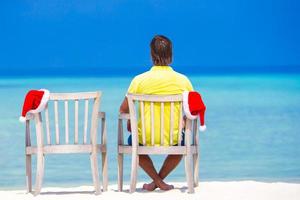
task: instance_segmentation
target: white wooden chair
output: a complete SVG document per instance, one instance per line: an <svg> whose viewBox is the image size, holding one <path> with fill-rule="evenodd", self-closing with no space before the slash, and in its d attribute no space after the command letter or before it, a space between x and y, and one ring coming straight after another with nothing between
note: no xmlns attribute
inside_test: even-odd
<svg viewBox="0 0 300 200"><path fill-rule="evenodd" d="M179 114L178 130L182 129L183 110L182 109L182 95L141 95L127 94L127 97L129 106L130 114L120 114L118 122L118 190L122 192L123 186L123 158L124 154L131 154L132 158L131 169L131 175L130 192L134 192L136 188L138 163L139 163L139 155L162 154L171 154L184 155L185 159L185 169L189 193L194 193L194 186L198 186L199 166L199 155L198 151L199 139L197 132L198 132L197 119L193 120L186 119L185 132L185 142L183 147L178 141L178 146L172 146L174 131L174 115ZM161 139L165 137L164 133L164 107L166 104L170 104L170 136L169 134L170 142L170 146L165 146ZM147 140L145 132L144 111L145 102L150 103L151 127L151 138L147 138L152 142L150 146L145 145ZM154 104L158 104L160 104L160 138L161 144L158 146L154 144L155 139L154 126ZM131 120L132 147L123 143L123 120L127 120ZM138 125L139 116L140 116L142 135L143 146L139 145L138 140ZM179 113L175 113L174 105L179 103L180 109ZM181 141L181 131L179 131L178 140ZM139 108L137 109L136 103Z"/></svg>
<svg viewBox="0 0 300 200"><path fill-rule="evenodd" d="M25 141L26 165L26 179L28 192L32 192L32 166L31 162L33 153L37 155L37 163L34 195L38 195L40 193L44 174L44 156L47 154L58 154L81 153L89 153L90 157L93 181L96 195L101 193L99 178L97 156L100 151L102 154L102 167L103 189L106 192L108 183L107 168L106 132L105 112L99 112L101 92L85 92L83 93L51 93L49 101L44 111L43 112L45 117L42 121L42 113L39 113L27 115L26 122L26 137ZM74 133L73 139L69 137L72 135L69 130L69 119L73 117L69 117L69 103L74 103ZM78 118L79 112L79 105L84 102L84 110L83 131L79 130L79 122ZM30 125L30 120L34 120L35 124L36 140L36 145L32 145L33 140L31 140ZM101 119L101 144L97 144L97 139L98 119ZM50 120L49 106L53 104L54 112L54 120ZM64 105L61 112L64 113L64 117L60 117L58 108L59 102ZM92 104L92 112L89 117L89 107L90 101ZM60 128L59 118L64 118L62 124ZM79 133L82 133L83 139L79 138ZM64 139L61 134L62 130L64 130ZM54 122L53 127L51 127L51 121ZM90 117L91 123L88 123ZM44 127L46 130L44 135ZM91 141L87 141L89 137ZM55 142L53 141L55 136Z"/></svg>

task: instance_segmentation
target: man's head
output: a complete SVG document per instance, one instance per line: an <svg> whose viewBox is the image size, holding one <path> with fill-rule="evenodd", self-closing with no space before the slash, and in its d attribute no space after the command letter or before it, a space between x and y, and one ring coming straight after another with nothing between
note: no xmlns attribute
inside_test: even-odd
<svg viewBox="0 0 300 200"><path fill-rule="evenodd" d="M150 44L151 51L151 55L152 59L154 65L161 66L166 66L172 63L172 42L166 37L162 35L156 35L152 40Z"/></svg>

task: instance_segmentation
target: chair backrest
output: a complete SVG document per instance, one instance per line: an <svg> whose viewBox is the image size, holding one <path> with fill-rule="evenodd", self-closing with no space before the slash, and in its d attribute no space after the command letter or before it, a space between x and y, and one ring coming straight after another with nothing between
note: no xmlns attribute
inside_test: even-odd
<svg viewBox="0 0 300 200"><path fill-rule="evenodd" d="M100 103L101 92L83 92L81 93L50 93L50 97L48 103L45 108L43 112L34 115L35 119L37 136L37 143L39 146L39 137L41 137L40 139L43 144L51 145L72 144L85 144L96 143L97 138L96 135L98 123L97 122L98 118L98 114ZM46 137L43 136L45 131ZM42 120L42 116L44 116L44 120Z"/></svg>
<svg viewBox="0 0 300 200"><path fill-rule="evenodd" d="M142 138L142 144L144 145L147 143L147 146L166 146L164 142L167 136L169 141L168 143L170 146L173 145L174 141L177 141L180 146L182 137L181 133L182 125L183 114L182 107L182 95L147 95L127 94L128 103L130 112L131 126L133 145L137 142L139 126L140 128L140 138ZM150 114L150 123L145 123L145 107L146 103L149 106L146 108L151 110L146 113ZM153 107L159 107L159 120L155 120L155 116L158 117L157 113L154 115L154 110L158 111ZM169 117L165 117L166 111L166 107L168 107L170 111ZM150 138L146 138L148 137L145 130L150 128ZM159 130L160 134L154 134L158 129L154 127L156 127L157 126L161 128ZM175 137L175 131L173 130L177 130L176 140ZM159 121L159 124L155 124L156 121ZM158 145L155 141L160 141ZM150 141L150 145L149 144L145 141ZM178 119L178 122L175 122L175 119ZM165 127L166 123L169 127ZM167 134L166 129L169 130Z"/></svg>

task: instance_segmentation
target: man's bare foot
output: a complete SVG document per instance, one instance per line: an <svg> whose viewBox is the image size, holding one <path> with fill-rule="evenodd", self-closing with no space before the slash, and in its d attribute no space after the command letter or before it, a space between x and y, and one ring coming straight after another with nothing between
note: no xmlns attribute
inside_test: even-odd
<svg viewBox="0 0 300 200"><path fill-rule="evenodd" d="M165 191L169 190L174 189L174 186L172 185L167 184L161 180L159 180L155 182L155 185L161 189L161 190L165 190Z"/></svg>
<svg viewBox="0 0 300 200"><path fill-rule="evenodd" d="M143 186L143 189L148 191L152 191L156 189L157 187L155 183L153 182L152 182L148 184L145 183Z"/></svg>

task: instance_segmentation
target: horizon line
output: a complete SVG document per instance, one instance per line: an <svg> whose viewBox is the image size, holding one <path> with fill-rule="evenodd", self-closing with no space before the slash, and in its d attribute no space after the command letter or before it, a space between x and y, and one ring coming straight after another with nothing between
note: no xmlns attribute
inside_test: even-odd
<svg viewBox="0 0 300 200"><path fill-rule="evenodd" d="M142 73L147 71L152 67L139 68L137 67L123 68L116 69L112 68L101 68L91 67L83 69L78 68L74 68L70 70L70 68L63 68L53 67L49 69L43 69L36 71L32 67L31 70L24 68L18 70L14 69L10 69L2 70L2 73L0 75L1 78L17 77L37 77L35 76L44 77L123 77L134 76ZM198 75L227 75L250 74L300 74L300 66L296 65L290 65L286 66L282 65L276 66L271 66L235 67L204 67L187 67L183 68L182 66L174 67L175 71L189 76Z"/></svg>

